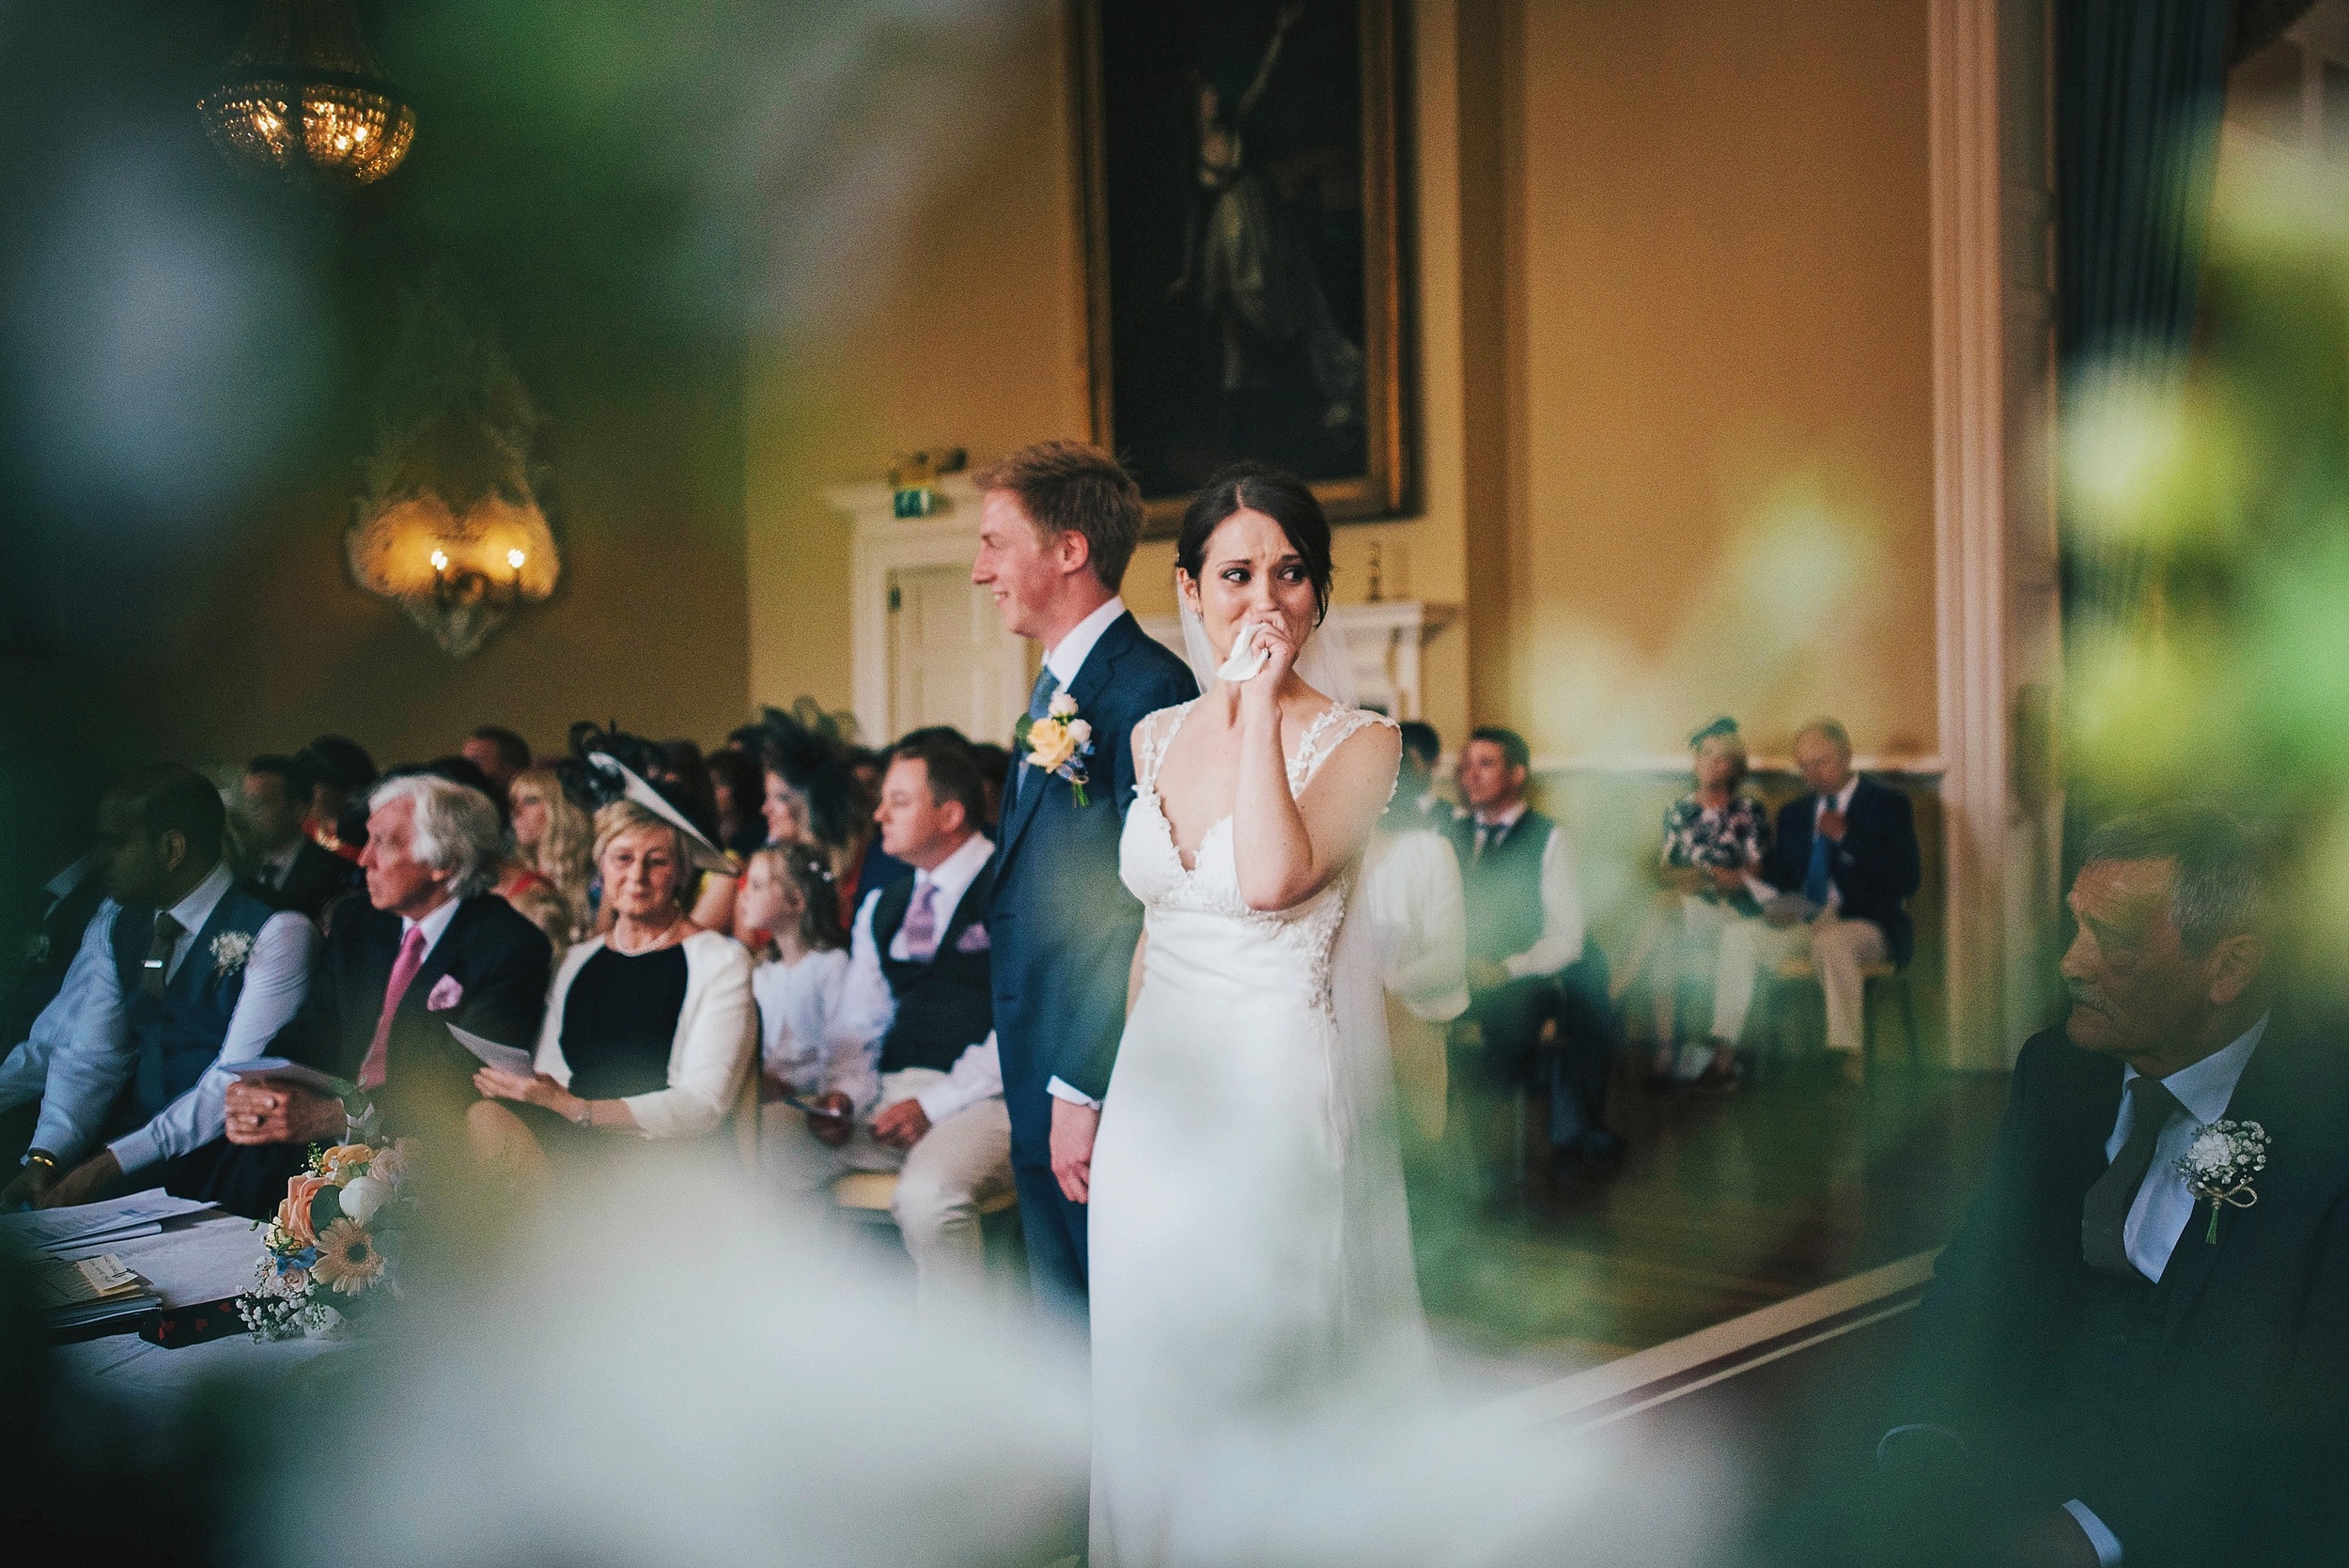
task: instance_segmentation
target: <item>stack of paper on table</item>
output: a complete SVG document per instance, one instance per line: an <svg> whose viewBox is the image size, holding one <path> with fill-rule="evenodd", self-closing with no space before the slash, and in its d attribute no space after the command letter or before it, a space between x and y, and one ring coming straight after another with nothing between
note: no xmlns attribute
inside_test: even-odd
<svg viewBox="0 0 2349 1568"><path fill-rule="evenodd" d="M0 1216L0 1243L24 1254L68 1257L87 1256L117 1241L158 1234L166 1220L211 1209L208 1203L174 1197L160 1188L99 1203Z"/></svg>
<svg viewBox="0 0 2349 1568"><path fill-rule="evenodd" d="M116 1319L135 1318L163 1304L163 1296L144 1279L110 1253L76 1260L50 1260L36 1267L33 1278L36 1298L46 1327L53 1332L87 1327Z"/></svg>

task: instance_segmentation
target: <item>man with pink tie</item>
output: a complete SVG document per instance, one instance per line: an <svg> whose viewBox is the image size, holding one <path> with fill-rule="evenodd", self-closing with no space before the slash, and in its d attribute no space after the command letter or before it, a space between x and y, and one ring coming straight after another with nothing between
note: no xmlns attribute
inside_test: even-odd
<svg viewBox="0 0 2349 1568"><path fill-rule="evenodd" d="M471 1082L478 1062L450 1035L450 1024L490 1040L527 1048L537 1038L552 959L549 942L534 924L492 892L501 827L494 806L477 791L433 775L412 773L387 778L372 793L363 866L369 906L351 901L338 911L319 968L302 1009L272 1051L356 1083L354 1094L343 1100L281 1081L242 1082L228 1090L226 1132L231 1142L250 1146L339 1141L352 1124L433 1139L460 1132L465 1110L479 1096Z"/></svg>

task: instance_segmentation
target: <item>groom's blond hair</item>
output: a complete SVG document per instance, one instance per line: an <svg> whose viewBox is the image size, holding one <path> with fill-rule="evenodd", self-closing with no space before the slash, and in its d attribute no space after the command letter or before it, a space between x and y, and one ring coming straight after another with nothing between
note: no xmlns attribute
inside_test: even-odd
<svg viewBox="0 0 2349 1568"><path fill-rule="evenodd" d="M1143 506L1140 485L1108 452L1082 442L1057 440L1031 444L983 467L972 478L981 492L1001 491L1012 494L1046 546L1062 534L1076 533L1086 538L1092 570L1106 589L1116 593L1143 527Z"/></svg>

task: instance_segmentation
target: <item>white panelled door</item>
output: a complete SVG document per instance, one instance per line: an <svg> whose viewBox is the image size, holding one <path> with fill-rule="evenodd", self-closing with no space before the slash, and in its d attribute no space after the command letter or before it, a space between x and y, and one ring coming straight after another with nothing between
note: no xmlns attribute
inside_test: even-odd
<svg viewBox="0 0 2349 1568"><path fill-rule="evenodd" d="M956 566L901 567L890 573L888 592L890 707L887 732L893 737L923 726L949 724L976 739L992 739L1016 718L1000 713L995 665L1006 636L991 595L971 582L968 567Z"/></svg>
<svg viewBox="0 0 2349 1568"><path fill-rule="evenodd" d="M940 482L937 511L926 518L896 518L886 485L851 486L827 492L829 501L852 520L851 613L857 716L868 744L882 745L916 727L948 723L974 739L1008 745L1013 725L1024 707L1037 656L1029 644L1006 631L990 595L969 580L977 542L978 496L964 474Z"/></svg>

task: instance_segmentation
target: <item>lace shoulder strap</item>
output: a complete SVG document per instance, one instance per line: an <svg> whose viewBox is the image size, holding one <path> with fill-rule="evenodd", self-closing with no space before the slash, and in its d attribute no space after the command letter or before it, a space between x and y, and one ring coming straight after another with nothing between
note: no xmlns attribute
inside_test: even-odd
<svg viewBox="0 0 2349 1568"><path fill-rule="evenodd" d="M1330 755L1359 731L1378 724L1398 728L1392 719L1373 711L1333 703L1309 725L1287 767L1288 780L1293 795L1301 792Z"/></svg>
<svg viewBox="0 0 2349 1568"><path fill-rule="evenodd" d="M1138 786L1144 791L1154 790L1160 766L1182 720L1198 699L1153 711L1136 724L1134 735Z"/></svg>

